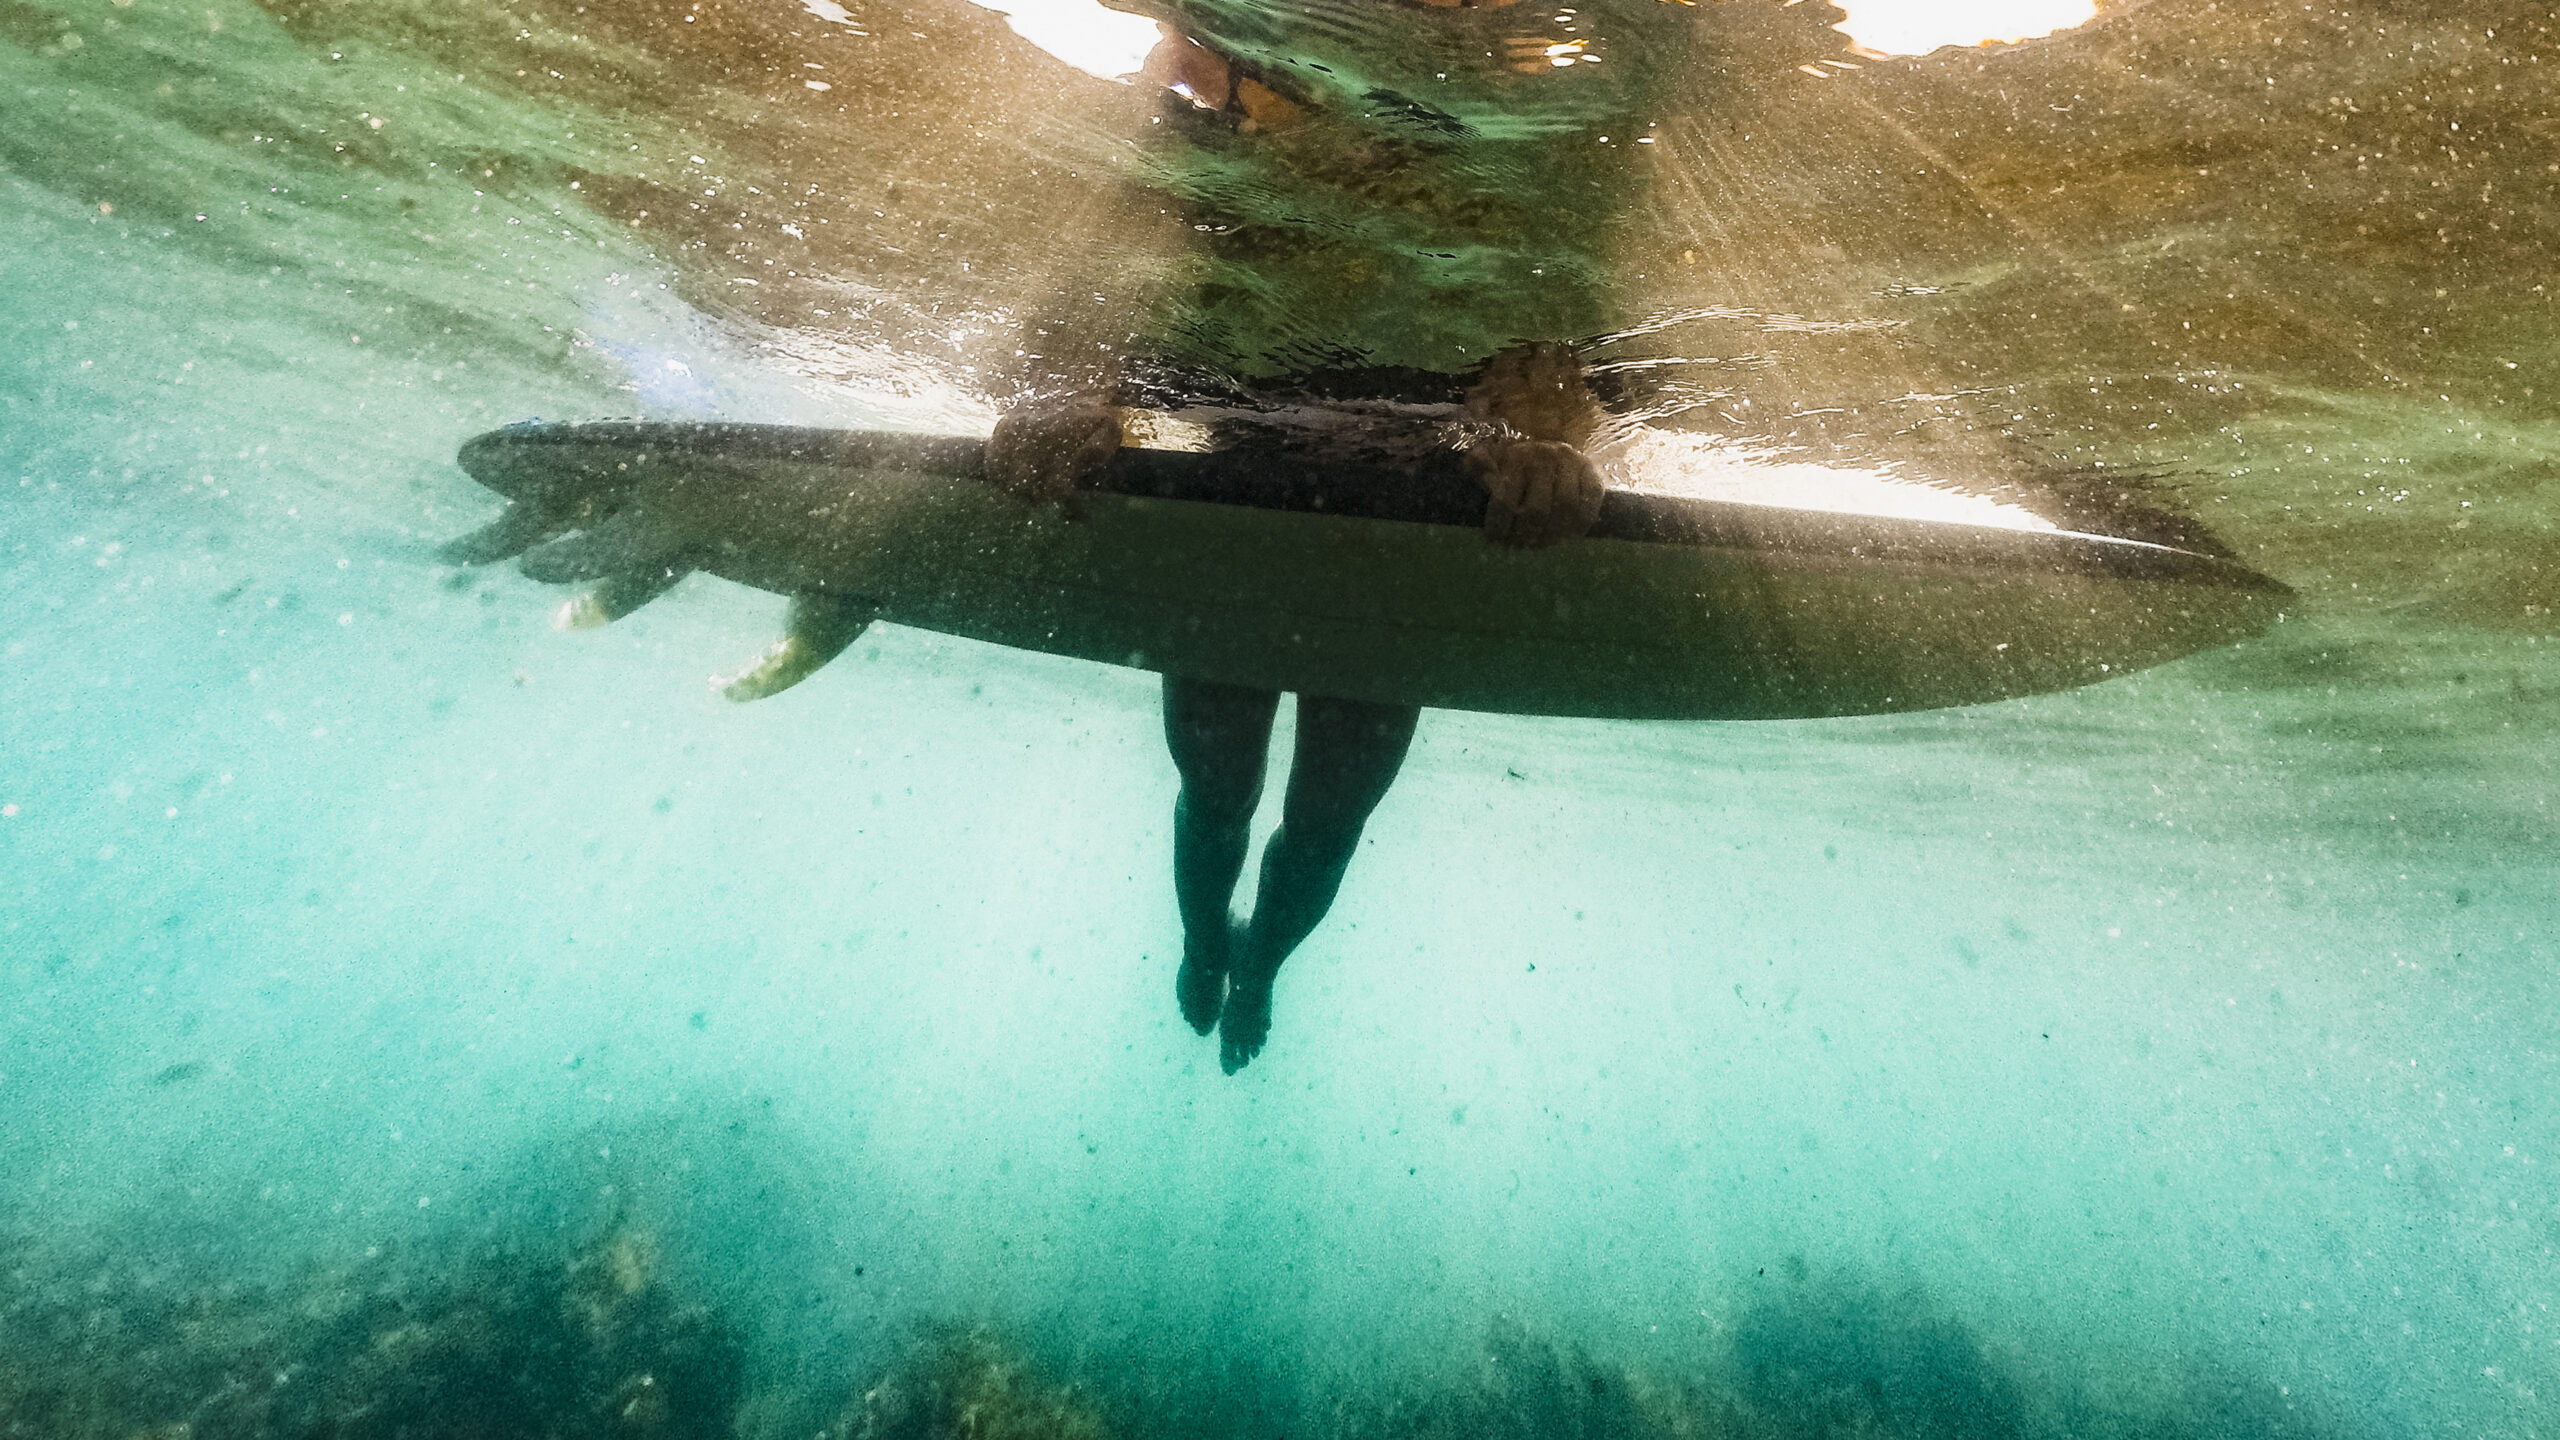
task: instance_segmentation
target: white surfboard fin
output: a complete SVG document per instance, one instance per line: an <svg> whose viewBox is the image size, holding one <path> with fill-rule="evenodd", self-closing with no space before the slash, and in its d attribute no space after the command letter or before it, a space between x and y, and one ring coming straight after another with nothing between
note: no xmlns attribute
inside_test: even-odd
<svg viewBox="0 0 2560 1440"><path fill-rule="evenodd" d="M678 564L657 566L648 570L609 576L593 588L564 603L552 614L553 629L567 631L599 628L632 613L661 595L692 573L690 566Z"/></svg>
<svg viewBox="0 0 2560 1440"><path fill-rule="evenodd" d="M791 687L831 661L861 635L878 613L878 606L862 598L805 592L792 598L785 637L772 646L754 666L735 677L713 679L728 699L740 702L767 698Z"/></svg>
<svg viewBox="0 0 2560 1440"><path fill-rule="evenodd" d="M687 548L682 537L665 526L646 507L634 505L566 538L554 539L526 551L518 562L521 573L544 584L602 580L621 575L651 573L674 562Z"/></svg>

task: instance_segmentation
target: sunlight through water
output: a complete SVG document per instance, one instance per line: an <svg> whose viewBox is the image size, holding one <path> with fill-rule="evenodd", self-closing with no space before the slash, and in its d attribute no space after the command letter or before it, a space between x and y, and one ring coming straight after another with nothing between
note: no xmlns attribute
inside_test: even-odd
<svg viewBox="0 0 2560 1440"><path fill-rule="evenodd" d="M1060 60L1098 78L1114 79L1134 74L1160 38L1156 22L1089 0L970 0L981 7L1005 15L1010 26L1025 39Z"/></svg>
<svg viewBox="0 0 2560 1440"><path fill-rule="evenodd" d="M1548 1440L2553 1440L2560 1384L2560 877L2560 203L2560 16L2534 5L2178 0L2062 5L1475 0L0 0L0 1023L0 1440ZM1226 1014L1259 911L1340 884L1265 995L1263 1049L1230 1066ZM1007 488L992 438L1057 398L1111 485ZM1538 483L1581 534L1495 533ZM1232 903L1185 904L1184 864L1234 862ZM1255 701L1169 713L1168 676ZM1305 825L1347 869L1274 838Z"/></svg>
<svg viewBox="0 0 2560 1440"><path fill-rule="evenodd" d="M1963 46L2020 41L2049 35L2087 22L2098 13L2097 0L1845 0L1841 7L1849 17L1837 27L1865 48L1889 54L1918 55L1946 46Z"/></svg>

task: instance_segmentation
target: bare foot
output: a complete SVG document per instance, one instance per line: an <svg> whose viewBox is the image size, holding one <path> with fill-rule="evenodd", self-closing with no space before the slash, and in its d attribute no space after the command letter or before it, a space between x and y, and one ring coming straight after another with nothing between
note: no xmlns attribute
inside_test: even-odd
<svg viewBox="0 0 2560 1440"><path fill-rule="evenodd" d="M1231 972L1224 1007L1219 1020L1222 1072L1231 1076L1241 1070L1265 1047L1271 1024L1272 988L1276 973L1248 974L1240 970Z"/></svg>
<svg viewBox="0 0 2560 1440"><path fill-rule="evenodd" d="M1176 977L1177 998L1182 1015L1196 1033L1205 1037L1217 1028L1225 995L1233 932L1229 929L1208 943L1196 944L1186 937L1185 955Z"/></svg>

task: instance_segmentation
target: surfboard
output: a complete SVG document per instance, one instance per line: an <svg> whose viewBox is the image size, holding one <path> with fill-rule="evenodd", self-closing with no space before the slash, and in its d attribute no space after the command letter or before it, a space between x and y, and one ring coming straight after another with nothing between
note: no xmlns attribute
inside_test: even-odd
<svg viewBox="0 0 2560 1440"><path fill-rule="evenodd" d="M1590 536L1540 550L1497 547L1479 533L1486 500L1457 455L1443 451L1382 463L1311 458L1277 446L1198 452L1123 448L1071 513L1022 505L984 479L979 439L737 424L529 422L477 436L460 449L461 468L510 502L496 520L442 552L457 564L517 557L536 580L595 582L567 613L590 623L625 615L694 570L795 598L793 635L744 686L747 699L794 684L876 619L1056 655L1243 685L1384 702L1530 715L1719 720L1848 716L1984 703L2087 685L2246 638L2274 624L2290 590L2222 553L2137 538L1612 490Z"/></svg>

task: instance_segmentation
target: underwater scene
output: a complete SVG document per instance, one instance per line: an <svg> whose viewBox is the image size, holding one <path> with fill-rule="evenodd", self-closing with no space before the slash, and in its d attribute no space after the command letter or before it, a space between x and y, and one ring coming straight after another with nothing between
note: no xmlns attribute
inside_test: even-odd
<svg viewBox="0 0 2560 1440"><path fill-rule="evenodd" d="M2114 0L2049 37L1903 53L1824 0L1107 0L0 0L0 1437L702 1437L939 1440L2560 1436L2560 812L2560 9L2501 0ZM1848 513L1869 537L1941 512L2057 550L2097 537L2248 597L2245 615L2103 668L2077 637L2185 613L2154 570L2112 572L1998 641L1920 603L1858 621L1882 654L1979 652L1953 689L1823 669L1783 703L1660 688L1669 641L1629 620L1611 702L1570 644L1516 704L1499 658L1546 590L1446 689L1402 689L1281 625L1179 659L1116 636L1199 631L1179 606L1104 596L1081 649L1029 612L962 618L931 564L905 610L828 590L852 541L784 475L511 505L465 444L522 422L649 421L737 467L742 425L964 438L946 493L1068 555L1190 503L1097 490L1134 449L1221 484L1277 432L1350 407L1374 468L1443 466L1468 510L1386 578L1600 572L1632 524ZM1318 552L1359 525L1337 490L1242 515ZM1168 585L1245 584L1251 549L1160 561ZM1898 565L1854 546L1828 560L1852 607ZM2058 669L2001 671L2046 636Z"/></svg>

